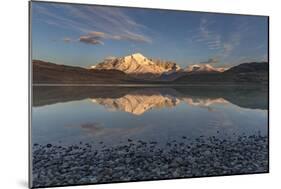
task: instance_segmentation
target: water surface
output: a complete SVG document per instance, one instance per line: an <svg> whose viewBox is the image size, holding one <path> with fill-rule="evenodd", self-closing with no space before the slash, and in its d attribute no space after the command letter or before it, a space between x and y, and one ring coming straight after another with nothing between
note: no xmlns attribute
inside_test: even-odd
<svg viewBox="0 0 281 189"><path fill-rule="evenodd" d="M256 134L267 135L268 112L267 95L267 91L262 87L251 86L243 87L177 87L173 88L155 87L92 87L88 86L84 87L36 86L33 90L32 127L32 142L42 144L53 143L68 144L77 144L81 142L90 142L94 144L98 144L102 142L109 145L113 145L121 143L126 143L128 139L150 141L156 141L160 144L183 137L192 139L202 136L215 136L221 138L231 138L235 136L251 135Z"/></svg>

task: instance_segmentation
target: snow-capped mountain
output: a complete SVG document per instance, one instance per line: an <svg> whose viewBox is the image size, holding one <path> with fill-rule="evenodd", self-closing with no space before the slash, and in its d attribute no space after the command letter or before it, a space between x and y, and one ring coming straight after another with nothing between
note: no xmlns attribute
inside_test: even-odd
<svg viewBox="0 0 281 189"><path fill-rule="evenodd" d="M135 53L130 55L122 57L108 57L102 62L98 64L90 67L91 69L98 70L118 70L123 72L136 78L145 79L152 80L150 79L157 80L163 80L170 81L187 74L208 73L217 73L224 72L228 68L216 68L209 64L198 64L190 65L183 69L177 64L174 62L156 59L152 59L146 57L140 53Z"/></svg>
<svg viewBox="0 0 281 189"><path fill-rule="evenodd" d="M131 55L115 58L117 57L111 57L107 58L102 62L98 64L91 67L91 69L108 70L112 69L119 70L136 77L143 78L153 78L158 77L165 73L166 74L170 74L176 72L181 69L176 63L168 61L158 60L154 60L146 57L139 53L136 53Z"/></svg>
<svg viewBox="0 0 281 189"><path fill-rule="evenodd" d="M196 64L192 65L189 65L185 70L186 72L191 73L210 73L223 72L228 69L226 68L216 68L212 66L209 64Z"/></svg>

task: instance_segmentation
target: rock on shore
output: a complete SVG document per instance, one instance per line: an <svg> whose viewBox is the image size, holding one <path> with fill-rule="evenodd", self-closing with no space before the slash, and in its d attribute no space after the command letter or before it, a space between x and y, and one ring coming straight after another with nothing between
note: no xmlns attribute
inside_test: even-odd
<svg viewBox="0 0 281 189"><path fill-rule="evenodd" d="M184 136L178 140L168 141L164 148L155 141L145 141L128 139L128 143L112 147L105 146L99 151L90 143L66 146L62 146L50 144L45 145L33 144L33 164L32 172L33 187L61 186L65 185L84 184L147 180L207 176L258 173L268 172L268 141L267 136L253 135L251 136L242 136L238 137L234 140L224 140L213 137L206 138L202 136L191 142Z"/></svg>

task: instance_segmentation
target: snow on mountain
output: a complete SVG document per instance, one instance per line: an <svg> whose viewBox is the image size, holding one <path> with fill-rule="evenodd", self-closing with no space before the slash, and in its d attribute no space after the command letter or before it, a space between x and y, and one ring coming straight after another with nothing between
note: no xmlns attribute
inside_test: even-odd
<svg viewBox="0 0 281 189"><path fill-rule="evenodd" d="M226 70L226 68L216 68L209 64L199 64L189 65L187 68L183 69L178 65L174 62L164 60L147 58L140 53L136 53L122 57L107 57L100 63L91 67L91 69L106 70L110 70L112 69L121 71L132 76L136 78L145 79L171 80L175 79L186 74L203 73L215 73L222 72Z"/></svg>
<svg viewBox="0 0 281 189"><path fill-rule="evenodd" d="M149 78L158 77L164 73L169 74L178 71L180 68L176 63L168 61L159 60L155 60L148 58L144 56L140 53L136 53L134 54L117 58L116 57L112 57L106 58L103 62L98 64L91 67L91 69L114 69L122 71L128 74L135 75L133 76L144 78Z"/></svg>
<svg viewBox="0 0 281 189"><path fill-rule="evenodd" d="M209 64L196 64L192 65L189 65L185 70L186 72L191 73L209 73L222 72L226 70L228 68L216 68L212 66Z"/></svg>

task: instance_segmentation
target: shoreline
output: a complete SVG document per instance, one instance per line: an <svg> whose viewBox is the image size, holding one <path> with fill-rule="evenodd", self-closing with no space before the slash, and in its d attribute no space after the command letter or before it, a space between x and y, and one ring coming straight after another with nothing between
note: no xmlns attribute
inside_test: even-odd
<svg viewBox="0 0 281 189"><path fill-rule="evenodd" d="M259 135L251 135L249 136L240 136L233 140L220 139L216 137L201 137L197 138L191 143L183 136L182 140L175 140L166 143L164 148L160 146L154 141L145 141L128 139L129 144L122 144L112 147L105 146L100 150L95 149L90 143L81 143L77 145L62 146L49 144L45 145L33 144L33 167L32 171L33 181L33 187L43 187L60 185L89 184L146 180L153 180L179 178L201 177L205 176L228 175L268 172L268 137Z"/></svg>

